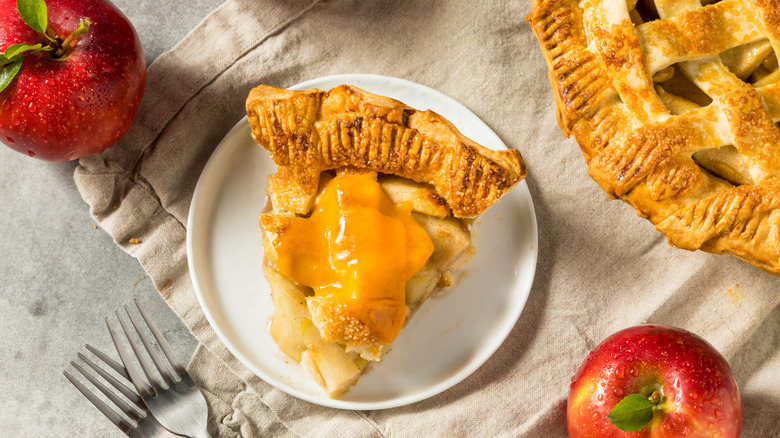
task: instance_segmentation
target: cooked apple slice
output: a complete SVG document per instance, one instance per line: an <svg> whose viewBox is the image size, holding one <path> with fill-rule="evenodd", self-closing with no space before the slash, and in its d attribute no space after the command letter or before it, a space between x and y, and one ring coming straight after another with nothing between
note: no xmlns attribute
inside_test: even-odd
<svg viewBox="0 0 780 438"><path fill-rule="evenodd" d="M293 282L266 264L264 267L265 275L269 283L271 295L275 310L269 328L270 334L284 353L300 363L302 353L307 349L300 329L302 321L311 317L306 304L305 291L303 287Z"/></svg>
<svg viewBox="0 0 780 438"><path fill-rule="evenodd" d="M326 388L326 383L321 374L316 364L310 351L305 349L302 354L300 364L312 380L314 380L321 388Z"/></svg>
<svg viewBox="0 0 780 438"><path fill-rule="evenodd" d="M411 180L399 177L391 176L382 176L379 180L380 185L394 203L411 202L413 211L434 217L443 218L449 215L449 209L446 202L431 186L415 182Z"/></svg>
<svg viewBox="0 0 780 438"><path fill-rule="evenodd" d="M435 288L441 276L441 274L432 263L428 262L425 266L412 277L406 284L406 305L413 310L424 300L428 297Z"/></svg>
<svg viewBox="0 0 780 438"><path fill-rule="evenodd" d="M729 181L736 184L747 185L751 185L755 183L749 172L748 166L743 160L742 156L733 145L728 145L723 147L710 149L706 149L695 152L692 156L693 160L700 166Z"/></svg>
<svg viewBox="0 0 780 438"><path fill-rule="evenodd" d="M721 61L732 73L741 79L745 79L769 57L773 52L773 48L768 40L760 40L751 43L735 47L720 54Z"/></svg>
<svg viewBox="0 0 780 438"><path fill-rule="evenodd" d="M428 234L434 246L434 250L429 260L441 273L445 272L459 259L471 244L470 234L466 224L462 220L451 217L441 219L417 213L413 213L414 217L421 226Z"/></svg>
<svg viewBox="0 0 780 438"><path fill-rule="evenodd" d="M350 356L355 364L362 372L366 366L369 361L362 357L358 351L350 351L350 346L346 346L345 350Z"/></svg>
<svg viewBox="0 0 780 438"><path fill-rule="evenodd" d="M278 255L276 251L271 242L271 238L265 232L262 241L264 254L267 260L272 266L276 265L278 259Z"/></svg>
<svg viewBox="0 0 780 438"><path fill-rule="evenodd" d="M304 319L301 324L301 333L311 358L324 382L324 388L329 397L337 397L345 392L356 383L360 375L361 371L347 352L336 343L327 343L323 341L318 330L310 319Z"/></svg>
<svg viewBox="0 0 780 438"><path fill-rule="evenodd" d="M700 105L696 103L676 95L667 92L662 86L658 85L656 88L658 95L662 102L667 108L671 114L678 115L697 108L700 108Z"/></svg>

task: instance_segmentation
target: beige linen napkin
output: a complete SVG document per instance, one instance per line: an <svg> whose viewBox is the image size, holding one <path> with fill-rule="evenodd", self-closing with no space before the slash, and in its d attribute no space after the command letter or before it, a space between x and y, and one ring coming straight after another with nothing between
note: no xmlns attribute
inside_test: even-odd
<svg viewBox="0 0 780 438"><path fill-rule="evenodd" d="M140 261L162 295L202 343L188 368L207 394L212 417L211 432L219 436L375 436L379 437L460 436L565 436L565 405L570 379L589 350L609 334L628 326L649 322L683 327L708 339L730 361L742 390L746 437L780 436L780 280L732 258L672 249L647 221L637 218L629 206L610 200L588 176L582 156L573 140L566 140L558 129L544 61L525 18L531 2L474 1L393 1L230 0L208 17L187 38L149 67L149 84L139 116L129 134L119 144L100 155L82 159L74 178L95 219L124 249ZM244 100L250 88L261 83L283 87L321 76L342 73L376 73L409 79L441 91L466 105L496 131L508 146L520 149L528 165L530 186L539 223L539 260L535 283L525 310L508 339L493 357L464 382L435 397L406 407L372 412L338 411L294 399L260 380L238 362L214 334L198 305L188 272L185 245L187 213L196 181L214 147L244 114ZM128 244L130 237L141 239L141 244Z"/></svg>

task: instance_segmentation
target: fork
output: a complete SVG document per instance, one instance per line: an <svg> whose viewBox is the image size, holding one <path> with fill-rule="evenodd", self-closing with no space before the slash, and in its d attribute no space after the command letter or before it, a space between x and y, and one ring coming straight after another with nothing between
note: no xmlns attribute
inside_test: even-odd
<svg viewBox="0 0 780 438"><path fill-rule="evenodd" d="M106 323L113 342L126 369L130 380L136 388L140 397L159 422L167 429L177 434L195 438L210 438L207 428L208 416L208 408L205 398L187 372L183 364L174 353L162 334L143 308L134 300L137 309L162 350L174 372L172 373L154 349L126 304L124 308L144 347L164 382L153 372L151 365L132 335L126 323L117 310L116 315L148 382L144 379L121 342L114 328L106 317Z"/></svg>
<svg viewBox="0 0 780 438"><path fill-rule="evenodd" d="M70 361L71 365L96 387L127 416L133 420L135 424L129 422L104 402L67 371L63 372L66 378L99 410L123 432L131 438L167 438L180 437L166 430L151 414L149 410L137 394L85 356L78 352L79 358L129 400L131 404L118 396L76 362ZM112 359L90 345L85 347L125 378L129 378L124 368Z"/></svg>

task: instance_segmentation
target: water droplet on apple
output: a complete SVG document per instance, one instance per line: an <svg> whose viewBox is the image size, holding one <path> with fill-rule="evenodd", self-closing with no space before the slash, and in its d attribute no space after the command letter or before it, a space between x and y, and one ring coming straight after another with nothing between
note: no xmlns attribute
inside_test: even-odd
<svg viewBox="0 0 780 438"><path fill-rule="evenodd" d="M30 76L28 79L29 82L32 83L36 83L38 80L38 78L34 76Z"/></svg>
<svg viewBox="0 0 780 438"><path fill-rule="evenodd" d="M625 368L622 364L618 364L616 368L616 373L615 371L616 376L618 376L622 378L625 374Z"/></svg>
<svg viewBox="0 0 780 438"><path fill-rule="evenodd" d="M630 373L633 377L637 377L639 373L637 368L633 367L632 367L630 371Z"/></svg>
<svg viewBox="0 0 780 438"><path fill-rule="evenodd" d="M33 101L29 106L28 108L30 112L34 113L37 109L37 107L35 103Z"/></svg>
<svg viewBox="0 0 780 438"><path fill-rule="evenodd" d="M33 96L30 94L25 94L24 97L25 101L30 102L33 100Z"/></svg>
<svg viewBox="0 0 780 438"><path fill-rule="evenodd" d="M27 152L28 156L33 157L35 156L35 152L31 151L33 150L28 150Z"/></svg>
<svg viewBox="0 0 780 438"><path fill-rule="evenodd" d="M11 143L12 144L16 142L10 137L6 137L7 142Z"/></svg>
<svg viewBox="0 0 780 438"><path fill-rule="evenodd" d="M689 395L692 399L696 400L698 397L698 393L694 391L693 391L689 393Z"/></svg>
<svg viewBox="0 0 780 438"><path fill-rule="evenodd" d="M598 412L594 412L591 417L592 417L592 420L595 421L599 420L600 416L600 413Z"/></svg>
<svg viewBox="0 0 780 438"><path fill-rule="evenodd" d="M21 125L21 121L18 117L14 117L12 120L12 124L15 126L19 126Z"/></svg>
<svg viewBox="0 0 780 438"><path fill-rule="evenodd" d="M616 397L622 397L624 393L624 392L621 388L615 388L613 392Z"/></svg>
<svg viewBox="0 0 780 438"><path fill-rule="evenodd" d="M7 99L3 102L2 107L5 111L6 110L10 109L11 104L9 100Z"/></svg>
<svg viewBox="0 0 780 438"><path fill-rule="evenodd" d="M597 397L598 401L603 401L604 396L602 396L604 395L600 393Z"/></svg>

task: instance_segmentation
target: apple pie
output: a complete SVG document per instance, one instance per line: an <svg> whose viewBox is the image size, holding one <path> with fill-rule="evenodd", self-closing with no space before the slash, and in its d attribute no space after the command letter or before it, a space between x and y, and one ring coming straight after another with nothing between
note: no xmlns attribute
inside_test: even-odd
<svg viewBox="0 0 780 438"><path fill-rule="evenodd" d="M392 99L344 85L330 90L289 91L261 85L251 91L247 100L247 112L255 141L268 150L279 169L267 179L268 206L259 219L265 253L263 270L271 290L274 312L270 325L270 333L283 352L301 365L330 397L338 397L354 385L368 364L380 361L412 313L437 289L453 284L458 270L473 254L470 223L525 177L526 170L518 150L492 151L464 137L450 122L432 111L418 111Z"/></svg>
<svg viewBox="0 0 780 438"><path fill-rule="evenodd" d="M566 136L573 133L587 161L589 175L613 198L619 198L632 205L639 216L647 218L678 248L733 255L777 276L780 272L780 132L776 124L780 117L780 72L776 50L780 49L780 2L761 0L733 0L715 1L681 0L534 0L532 12L527 17L540 43L548 68L560 126Z"/></svg>

